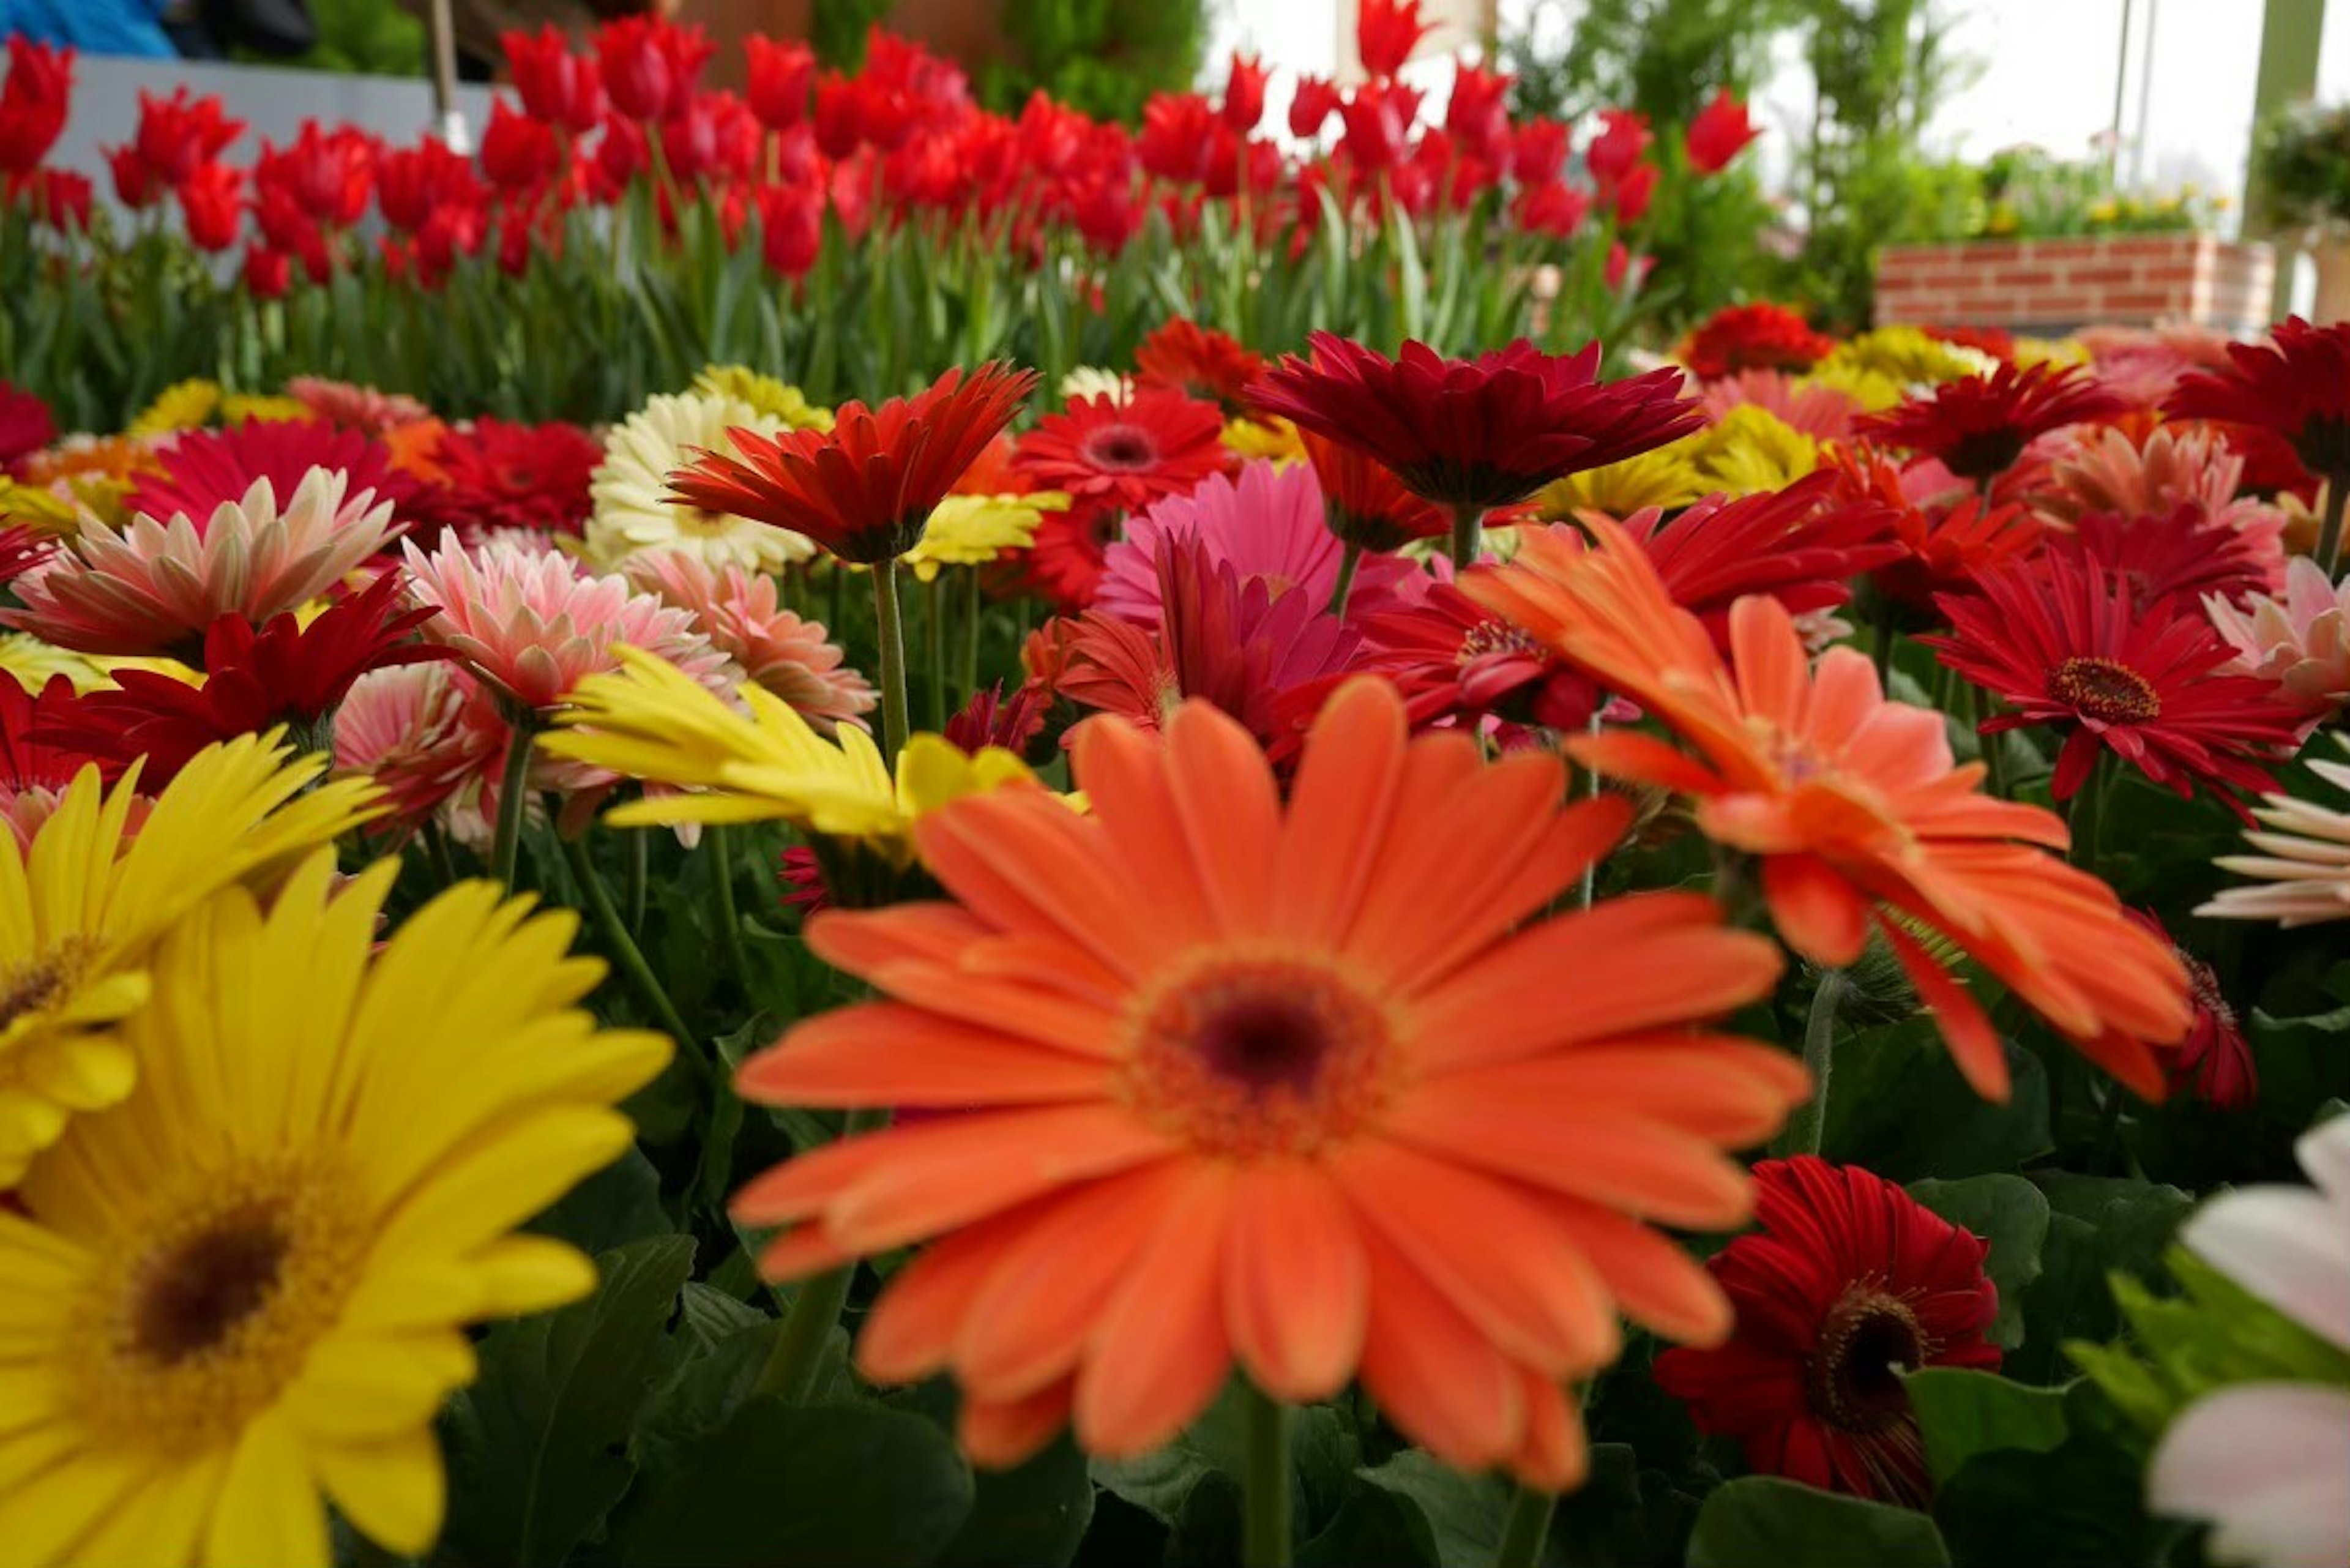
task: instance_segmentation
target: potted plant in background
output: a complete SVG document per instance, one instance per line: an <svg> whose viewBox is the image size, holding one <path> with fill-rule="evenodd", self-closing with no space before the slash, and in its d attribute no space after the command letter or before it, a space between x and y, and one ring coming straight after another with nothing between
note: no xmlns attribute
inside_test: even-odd
<svg viewBox="0 0 2350 1568"><path fill-rule="evenodd" d="M2350 102L2326 108L2306 103L2290 108L2262 125L2255 144L2254 160L2261 217L2285 236L2295 236L2315 259L2318 279L2313 318L2322 322L2350 317Z"/></svg>

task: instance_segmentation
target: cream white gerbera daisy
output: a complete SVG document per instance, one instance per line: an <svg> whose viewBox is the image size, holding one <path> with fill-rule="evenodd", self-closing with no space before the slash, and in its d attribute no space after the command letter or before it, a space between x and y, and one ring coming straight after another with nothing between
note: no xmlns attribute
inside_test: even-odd
<svg viewBox="0 0 2350 1568"><path fill-rule="evenodd" d="M802 535L741 517L711 512L671 498L669 475L693 462L694 449L732 452L728 431L738 427L770 436L785 427L784 421L735 397L713 391L656 396L607 435L605 457L591 477L592 514L585 530L585 554L598 571L609 571L647 550L679 550L695 555L714 570L734 566L752 572L767 572L814 555L815 545Z"/></svg>

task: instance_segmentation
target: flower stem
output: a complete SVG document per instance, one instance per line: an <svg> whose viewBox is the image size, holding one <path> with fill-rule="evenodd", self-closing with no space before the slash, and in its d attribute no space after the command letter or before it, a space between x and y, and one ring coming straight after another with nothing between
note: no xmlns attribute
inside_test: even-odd
<svg viewBox="0 0 2350 1568"><path fill-rule="evenodd" d="M871 569L876 612L876 628L882 701L881 751L886 761L893 764L910 732L902 619L895 562L887 561L875 564Z"/></svg>
<svg viewBox="0 0 2350 1568"><path fill-rule="evenodd" d="M2316 557L2329 579L2336 577L2346 504L2350 506L2350 472L2338 472L2329 476L2325 484L2324 506L2316 549Z"/></svg>
<svg viewBox="0 0 2350 1568"><path fill-rule="evenodd" d="M1556 1494L1522 1482L1518 1485L1494 1560L1495 1568L1531 1568L1536 1563L1552 1522L1558 1499Z"/></svg>
<svg viewBox="0 0 2350 1568"><path fill-rule="evenodd" d="M1896 635L1893 621L1893 612L1889 604L1881 607L1881 612L1872 627L1872 658L1880 688L1887 682Z"/></svg>
<svg viewBox="0 0 2350 1568"><path fill-rule="evenodd" d="M632 932L642 930L647 902L649 877L649 830L630 830L624 835L626 855L623 906L629 928Z"/></svg>
<svg viewBox="0 0 2350 1568"><path fill-rule="evenodd" d="M1362 545L1349 541L1344 545L1339 570L1329 607L1329 612L1340 620L1345 619L1352 587L1363 551Z"/></svg>
<svg viewBox="0 0 2350 1568"><path fill-rule="evenodd" d="M1456 572L1464 571L1476 560L1481 542L1481 529L1483 508L1468 503L1454 505L1450 554Z"/></svg>
<svg viewBox="0 0 2350 1568"><path fill-rule="evenodd" d="M710 854L722 930L722 939L729 966L748 1006L752 996L750 971L742 940L741 926L733 882L734 863L728 829L723 825L705 826L705 840Z"/></svg>
<svg viewBox="0 0 2350 1568"><path fill-rule="evenodd" d="M964 569L962 577L963 587L963 639L959 673L959 687L966 696L975 691L978 684L983 617L983 604L980 568L974 566Z"/></svg>
<svg viewBox="0 0 2350 1568"><path fill-rule="evenodd" d="M1838 1011L1849 983L1842 970L1825 971L1816 987L1807 1020L1802 1060L1814 1080L1811 1096L1791 1114L1781 1141L1790 1155L1819 1155L1822 1147L1833 1065L1833 1054Z"/></svg>
<svg viewBox="0 0 2350 1568"><path fill-rule="evenodd" d="M525 717L510 724L507 756L503 773L491 861L492 874L510 894L515 884L521 834L526 808L526 779L536 727L535 717Z"/></svg>
<svg viewBox="0 0 2350 1568"><path fill-rule="evenodd" d="M2103 797L2107 771L2105 758L2101 754L2069 803L2067 810L2067 824L2072 841L2069 858L2075 867L2095 874L2100 846Z"/></svg>
<svg viewBox="0 0 2350 1568"><path fill-rule="evenodd" d="M947 709L945 643L945 623L947 609L947 586L943 574L933 577L925 587L925 610L924 620L929 726L933 730L943 730Z"/></svg>
<svg viewBox="0 0 2350 1568"><path fill-rule="evenodd" d="M1289 1568L1294 1508L1289 1410L1251 1384L1244 1390L1246 1448L1243 1505L1243 1568Z"/></svg>
<svg viewBox="0 0 2350 1568"><path fill-rule="evenodd" d="M711 1078L712 1069L696 1036L691 1033L622 919L588 852L585 837L569 838L556 836L593 920L620 969L625 972L660 1027L671 1035L680 1054L703 1080Z"/></svg>
<svg viewBox="0 0 2350 1568"><path fill-rule="evenodd" d="M783 1329L762 1368L754 1396L775 1398L789 1406L804 1402L813 1386L824 1346L847 1302L856 1266L852 1262L806 1281L785 1316ZM849 1112L843 1126L844 1138L879 1130L889 1120L887 1109L862 1108Z"/></svg>

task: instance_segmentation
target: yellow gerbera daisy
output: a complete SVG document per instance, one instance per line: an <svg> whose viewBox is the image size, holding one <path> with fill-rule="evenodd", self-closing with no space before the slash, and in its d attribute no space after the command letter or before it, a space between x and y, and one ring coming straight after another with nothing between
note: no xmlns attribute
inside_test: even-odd
<svg viewBox="0 0 2350 1568"><path fill-rule="evenodd" d="M57 647L24 632L0 633L0 670L15 678L26 692L38 694L57 674L66 675L78 692L113 684L106 671L87 656Z"/></svg>
<svg viewBox="0 0 2350 1568"><path fill-rule="evenodd" d="M1003 550L1029 547L1045 512L1066 512L1072 501L1066 493L1047 491L1018 494L979 495L953 494L945 497L930 515L921 540L899 557L920 581L931 582L944 566L981 566L995 561Z"/></svg>
<svg viewBox="0 0 2350 1568"><path fill-rule="evenodd" d="M24 525L44 535L60 537L69 536L78 530L78 515L73 502L43 486L21 483L0 473L0 524Z"/></svg>
<svg viewBox="0 0 2350 1568"><path fill-rule="evenodd" d="M1706 491L1721 491L1738 496L1781 489L1817 469L1820 459L1820 443L1758 405L1744 402L1730 409L1711 426L1690 439L1696 443L1697 467Z"/></svg>
<svg viewBox="0 0 2350 1568"><path fill-rule="evenodd" d="M577 1003L599 979L600 963L566 956L576 921L471 881L434 898L371 955L376 923L398 863L380 862L336 896L330 854L302 863L266 914L244 889L230 889L186 919L155 955L157 1006L141 1011L122 1036L140 1086L112 1109L79 1117L20 1189L26 1215L0 1214L0 1401L8 1430L0 1477L0 1535L11 1563L320 1568L331 1559L322 1492L358 1531L398 1555L427 1551L441 1528L445 1480L430 1425L442 1403L476 1372L463 1324L556 1306L590 1292L594 1268L571 1246L513 1230L627 1147L634 1129L612 1105L659 1073L671 1046L652 1033L600 1030Z"/></svg>
<svg viewBox="0 0 2350 1568"><path fill-rule="evenodd" d="M2043 363L2063 366L2087 366L2095 361L2088 348L2075 337L2056 338L2020 336L2013 339L2012 358L2020 369Z"/></svg>
<svg viewBox="0 0 2350 1568"><path fill-rule="evenodd" d="M1012 784L1035 784L1035 776L1015 753L993 746L971 756L935 734L913 735L899 756L894 778L871 738L844 724L831 740L818 734L796 711L754 684L739 688L747 717L666 662L637 649L620 648L622 672L590 677L577 689L557 729L540 737L539 746L554 754L687 792L650 796L618 806L606 818L618 826L781 821L824 837L859 840L901 868L913 860L912 824L923 814L957 798Z"/></svg>
<svg viewBox="0 0 2350 1568"><path fill-rule="evenodd" d="M604 459L591 476L593 512L584 532L584 555L598 571L612 571L631 557L655 548L690 552L716 571L733 565L754 573L770 571L815 554L815 544L798 533L671 500L669 474L694 461L691 448L725 453L735 451L726 432L736 427L773 435L785 423L739 398L698 390L681 395L658 395L607 434Z"/></svg>
<svg viewBox="0 0 2350 1568"><path fill-rule="evenodd" d="M692 390L738 400L791 430L810 429L829 433L835 424L832 410L812 403L799 388L742 365L711 365L695 377Z"/></svg>
<svg viewBox="0 0 2350 1568"><path fill-rule="evenodd" d="M1227 421L1222 437L1224 446L1243 461L1260 459L1271 461L1278 466L1306 461L1307 454L1294 422L1276 415L1263 419L1237 418Z"/></svg>
<svg viewBox="0 0 2350 1568"><path fill-rule="evenodd" d="M1870 370L1901 383L1935 383L1983 372L1997 363L1991 357L1977 350L1943 342L1916 327L1897 325L1879 327L1856 336L1838 346L1812 373L1832 377L1841 369Z"/></svg>
<svg viewBox="0 0 2350 1568"><path fill-rule="evenodd" d="M1625 460L1570 475L1546 486L1533 498L1540 517L1547 521L1567 521L1583 510L1596 510L1620 519L1650 505L1670 510L1688 505L1701 497L1708 489L1695 467L1694 455L1699 436L1693 436Z"/></svg>
<svg viewBox="0 0 2350 1568"><path fill-rule="evenodd" d="M225 393L219 382L196 377L168 386L151 404L132 420L125 432L133 436L151 436L200 428L210 424L220 411Z"/></svg>
<svg viewBox="0 0 2350 1568"><path fill-rule="evenodd" d="M211 894L241 878L265 873L369 817L379 791L361 779L310 786L328 767L324 756L291 761L275 733L225 742L199 753L153 800L134 827L130 818L140 801L135 767L109 792L94 766L85 767L22 846L14 832L0 832L0 1188L16 1183L36 1154L56 1142L72 1116L119 1103L133 1085L135 1065L118 1032L150 995L147 955L175 921Z"/></svg>

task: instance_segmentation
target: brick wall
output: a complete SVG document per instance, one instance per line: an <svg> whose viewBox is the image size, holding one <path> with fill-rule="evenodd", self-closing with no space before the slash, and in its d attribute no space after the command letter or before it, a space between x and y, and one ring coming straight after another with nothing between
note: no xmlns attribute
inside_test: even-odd
<svg viewBox="0 0 2350 1568"><path fill-rule="evenodd" d="M1877 323L1991 327L2050 335L2096 323L2138 324L2189 320L2243 336L2267 326L2274 256L2267 244L2230 243L2208 234L2182 234L1991 242L1937 246L1889 247L1879 254L1877 279Z"/></svg>

